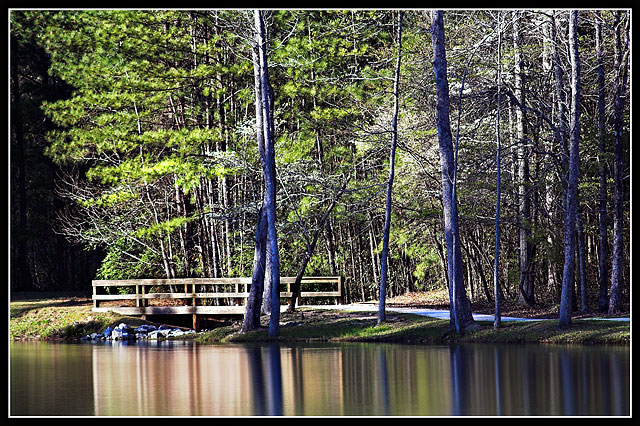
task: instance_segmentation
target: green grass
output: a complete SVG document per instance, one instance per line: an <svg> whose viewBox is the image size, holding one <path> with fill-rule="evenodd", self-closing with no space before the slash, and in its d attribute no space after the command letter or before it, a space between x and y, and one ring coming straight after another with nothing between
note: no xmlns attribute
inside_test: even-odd
<svg viewBox="0 0 640 426"><path fill-rule="evenodd" d="M407 314L399 314L389 315L390 322L377 325L375 317L365 315L359 316L343 316L339 313L322 313L318 317L309 315L308 310L304 319L300 319L299 313L291 314L282 314L281 319L280 335L275 340L282 341L293 341L374 342L439 343L448 331L448 321L433 319ZM203 342L249 342L274 340L269 337L266 327L244 334L240 333L239 324L232 325L201 333L196 339Z"/></svg>
<svg viewBox="0 0 640 426"><path fill-rule="evenodd" d="M23 300L15 301L10 303L10 339L15 340L23 340L27 339L38 340L69 339L76 339L95 332L100 334L108 326L114 326L124 321L133 327L146 322L138 318L128 317L112 313L100 313L92 312L90 303L73 298L59 297L58 298Z"/></svg>
<svg viewBox="0 0 640 426"><path fill-rule="evenodd" d="M467 341L493 343L537 343L560 344L615 344L628 345L630 341L630 326L627 322L592 320L574 320L570 326L559 329L557 319L532 322L518 322L514 321L505 323L497 330L493 330L491 323L482 323L482 329L458 339L462 341Z"/></svg>
<svg viewBox="0 0 640 426"><path fill-rule="evenodd" d="M495 331L491 322L479 322L480 329L460 336L450 333L449 321L408 314L387 314L389 322L377 325L375 318L366 319L358 318L340 318L337 313L335 318L327 316L322 320L312 320L290 321L293 325L287 326L287 318L283 318L286 322L280 329L280 336L275 340L284 341L377 342L422 344L477 343L552 344L609 344L628 345L630 341L630 323L608 321L586 320L575 320L571 326L562 329L558 328L557 321L551 320L532 322L508 322ZM197 339L204 342L250 342L274 340L268 337L266 328L241 335L237 324L210 332L202 333Z"/></svg>

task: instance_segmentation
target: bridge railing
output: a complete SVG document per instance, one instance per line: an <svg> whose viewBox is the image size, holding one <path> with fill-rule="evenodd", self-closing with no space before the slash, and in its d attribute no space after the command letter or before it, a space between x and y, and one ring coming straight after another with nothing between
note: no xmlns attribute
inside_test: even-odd
<svg viewBox="0 0 640 426"><path fill-rule="evenodd" d="M105 280L92 280L93 294L93 311L99 312L112 311L127 315L181 314L206 315L244 313L245 308L251 285L251 277L242 278L193 278L159 279ZM344 304L344 278L340 276L331 277L303 277L299 298L334 298L336 303ZM280 277L280 297L288 299L293 296L290 287L295 281L295 277ZM111 302L106 306L100 306L104 302ZM309 289L312 285L321 289Z"/></svg>

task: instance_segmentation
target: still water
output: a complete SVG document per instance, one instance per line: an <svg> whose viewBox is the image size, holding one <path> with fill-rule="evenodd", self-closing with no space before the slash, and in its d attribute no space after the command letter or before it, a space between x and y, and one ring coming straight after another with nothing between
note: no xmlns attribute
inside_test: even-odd
<svg viewBox="0 0 640 426"><path fill-rule="evenodd" d="M192 342L166 342L64 344L11 342L10 347L10 416L263 416L420 416L569 415L578 416L599 415L630 416L630 351L628 347L495 346L491 345L427 346L364 344L320 345L203 345Z"/></svg>

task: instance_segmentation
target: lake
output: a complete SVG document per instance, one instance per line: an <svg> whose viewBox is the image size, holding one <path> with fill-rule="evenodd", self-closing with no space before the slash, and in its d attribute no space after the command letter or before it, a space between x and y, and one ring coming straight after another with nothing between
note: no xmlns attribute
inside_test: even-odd
<svg viewBox="0 0 640 426"><path fill-rule="evenodd" d="M10 416L402 416L492 416L496 415L519 416L630 416L630 347L523 345L480 345L434 346L390 344L318 344L206 345L193 342L142 342L84 343L10 342Z"/></svg>

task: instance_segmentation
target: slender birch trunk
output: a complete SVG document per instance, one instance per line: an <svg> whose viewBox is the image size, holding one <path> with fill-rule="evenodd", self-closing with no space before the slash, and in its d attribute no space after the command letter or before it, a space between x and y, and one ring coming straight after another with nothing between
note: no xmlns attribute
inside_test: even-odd
<svg viewBox="0 0 640 426"><path fill-rule="evenodd" d="M578 173L579 169L580 107L580 65L577 41L577 29L578 11L574 10L569 12L569 51L571 63L571 111L570 115L569 172L566 196L566 207L564 227L564 265L562 283L559 325L566 326L571 323L572 305L572 291L574 283L575 244L576 228Z"/></svg>
<svg viewBox="0 0 640 426"><path fill-rule="evenodd" d="M386 319L385 307L388 270L388 264L389 238L391 219L391 203L392 189L395 171L395 157L397 141L397 124L399 104L399 85L401 58L402 38L402 10L398 14L397 58L394 79L394 109L392 121L392 136L389 161L389 175L387 185L385 213L385 221L383 235L381 262L378 315L378 324L383 323Z"/></svg>
<svg viewBox="0 0 640 426"><path fill-rule="evenodd" d="M500 212L501 182L501 152L500 129L501 85L501 62L502 32L502 13L498 11L498 28L497 83L497 98L496 121L496 199L495 228L495 238L494 261L493 277L494 285L494 301L495 305L494 314L494 329L501 327L501 294L499 284L499 263L500 241Z"/></svg>

